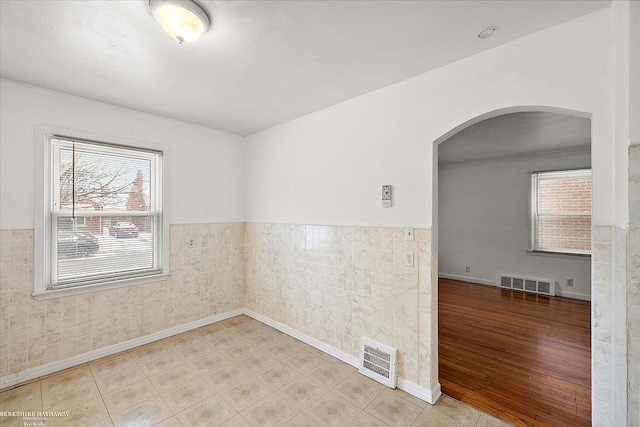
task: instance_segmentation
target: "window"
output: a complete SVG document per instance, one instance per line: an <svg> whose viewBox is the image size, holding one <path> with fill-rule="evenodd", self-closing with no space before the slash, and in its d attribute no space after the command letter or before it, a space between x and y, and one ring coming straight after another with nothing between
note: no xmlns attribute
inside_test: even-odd
<svg viewBox="0 0 640 427"><path fill-rule="evenodd" d="M37 276L34 297L47 298L165 279L167 274L166 233L163 204L163 150L91 141L49 134L44 136L45 141L42 155L44 164L43 189L43 213L40 228L42 237L37 240L40 259L36 264Z"/></svg>
<svg viewBox="0 0 640 427"><path fill-rule="evenodd" d="M532 250L536 251L575 254L591 254L591 170L587 169L575 170L531 173L531 224Z"/></svg>

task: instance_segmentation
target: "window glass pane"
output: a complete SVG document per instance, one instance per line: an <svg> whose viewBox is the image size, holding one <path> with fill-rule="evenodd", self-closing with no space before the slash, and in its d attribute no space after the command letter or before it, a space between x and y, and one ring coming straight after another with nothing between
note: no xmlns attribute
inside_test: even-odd
<svg viewBox="0 0 640 427"><path fill-rule="evenodd" d="M114 277L158 269L153 247L157 247L157 238L154 228L154 220L153 216L129 217L124 215L119 217L77 217L75 221L70 217L58 217L57 222L57 231L55 241L57 245L57 260L56 264L57 282L61 284L103 277Z"/></svg>
<svg viewBox="0 0 640 427"><path fill-rule="evenodd" d="M539 249L554 250L589 251L591 250L591 217L571 215L566 216L552 215L539 216L538 223L538 239Z"/></svg>
<svg viewBox="0 0 640 427"><path fill-rule="evenodd" d="M590 252L591 248L591 176L574 176L562 177L557 173L552 173L553 177L546 177L540 173L538 184L538 215L537 225L538 249L551 250L565 250L581 252Z"/></svg>
<svg viewBox="0 0 640 427"><path fill-rule="evenodd" d="M112 153L102 151L85 144L75 143L69 143L62 146L59 151L58 194L55 210L66 211L98 210L113 211L149 211L152 200L150 196L152 176L152 160L147 156L135 157L136 152L132 150L133 155L129 155L118 153L124 150L116 150Z"/></svg>

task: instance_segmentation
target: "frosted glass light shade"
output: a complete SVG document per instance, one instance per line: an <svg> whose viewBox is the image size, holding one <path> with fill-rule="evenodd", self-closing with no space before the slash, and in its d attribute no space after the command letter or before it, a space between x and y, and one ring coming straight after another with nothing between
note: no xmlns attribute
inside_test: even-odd
<svg viewBox="0 0 640 427"><path fill-rule="evenodd" d="M167 34L181 43L194 41L207 31L209 27L209 20L205 11L197 4L189 0L150 0L149 4L152 14L162 27Z"/></svg>

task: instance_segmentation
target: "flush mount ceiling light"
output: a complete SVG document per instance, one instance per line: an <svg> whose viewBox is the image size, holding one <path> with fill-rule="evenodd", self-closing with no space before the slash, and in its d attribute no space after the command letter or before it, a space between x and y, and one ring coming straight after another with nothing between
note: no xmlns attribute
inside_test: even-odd
<svg viewBox="0 0 640 427"><path fill-rule="evenodd" d="M488 38L494 34L497 28L498 27L492 26L490 26L483 29L477 33L477 38L484 39Z"/></svg>
<svg viewBox="0 0 640 427"><path fill-rule="evenodd" d="M202 7L191 0L149 0L150 11L154 17L160 24L167 34L181 43L194 41L207 31L210 25L209 17Z"/></svg>

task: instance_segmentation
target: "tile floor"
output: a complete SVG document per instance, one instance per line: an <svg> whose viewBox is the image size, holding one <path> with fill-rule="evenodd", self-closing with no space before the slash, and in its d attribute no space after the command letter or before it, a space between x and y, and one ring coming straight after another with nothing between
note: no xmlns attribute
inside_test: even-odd
<svg viewBox="0 0 640 427"><path fill-rule="evenodd" d="M357 373L355 368L246 316L240 316L191 331L57 373L0 393L0 411L69 411L69 417L48 417L45 426L70 426L261 426L503 426L507 424L467 405L445 396L432 406L402 391L389 389ZM25 426L22 417L1 417L1 426Z"/></svg>

